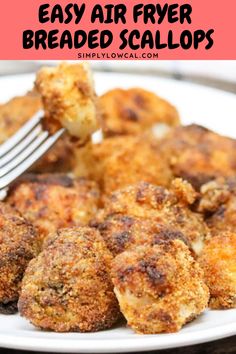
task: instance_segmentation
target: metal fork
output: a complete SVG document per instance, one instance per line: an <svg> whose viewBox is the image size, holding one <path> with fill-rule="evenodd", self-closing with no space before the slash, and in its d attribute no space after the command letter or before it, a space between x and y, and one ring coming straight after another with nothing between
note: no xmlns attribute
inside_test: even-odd
<svg viewBox="0 0 236 354"><path fill-rule="evenodd" d="M49 150L62 135L65 131L64 127L51 136L48 131L44 130L41 123L43 116L43 111L40 110L10 138L0 146L0 200L4 199L9 185L21 175Z"/></svg>

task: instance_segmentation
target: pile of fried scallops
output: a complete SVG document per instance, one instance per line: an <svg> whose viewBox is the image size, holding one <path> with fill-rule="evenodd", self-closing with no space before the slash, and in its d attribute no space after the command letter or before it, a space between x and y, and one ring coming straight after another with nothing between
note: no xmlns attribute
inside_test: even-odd
<svg viewBox="0 0 236 354"><path fill-rule="evenodd" d="M37 75L34 89L22 97L16 97L0 106L0 143L4 142L42 107L45 113L43 123L52 133L63 126L67 129L62 138L30 170L11 185L7 196L0 206L0 313L11 314L17 311L38 328L60 332L89 332L107 329L125 321L136 333L151 334L179 331L183 325L193 320L208 308L215 309L236 308L236 141L219 135L201 126L196 125L182 126L177 110L169 103L155 94L141 88L113 89L99 97L95 93L92 75L87 64L71 65L64 63L57 67L41 69ZM103 132L101 142L95 142L93 133L99 129Z"/></svg>

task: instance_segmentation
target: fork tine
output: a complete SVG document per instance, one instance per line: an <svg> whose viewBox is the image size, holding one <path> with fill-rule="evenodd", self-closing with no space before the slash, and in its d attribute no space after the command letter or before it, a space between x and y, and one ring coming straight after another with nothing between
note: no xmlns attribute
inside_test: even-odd
<svg viewBox="0 0 236 354"><path fill-rule="evenodd" d="M12 170L22 162L33 153L34 150L42 144L44 140L48 137L49 133L45 131L43 132L42 132L37 136L35 140L34 140L23 150L18 155L2 168L0 168L0 177L2 177L8 173Z"/></svg>
<svg viewBox="0 0 236 354"><path fill-rule="evenodd" d="M40 124L38 125L18 144L14 147L13 147L11 151L10 151L0 159L0 170L7 164L17 157L28 145L41 133L42 129L41 125Z"/></svg>
<svg viewBox="0 0 236 354"><path fill-rule="evenodd" d="M25 137L41 120L43 118L43 114L44 114L42 110L40 110L26 123L10 138L7 141L0 145L0 157L4 156L8 151L9 151Z"/></svg>
<svg viewBox="0 0 236 354"><path fill-rule="evenodd" d="M53 135L49 137L36 149L21 163L8 173L4 175L4 176L0 178L0 190L5 188L6 187L13 181L23 173L37 161L49 148L53 146L60 136L62 136L65 131L64 127L57 132Z"/></svg>

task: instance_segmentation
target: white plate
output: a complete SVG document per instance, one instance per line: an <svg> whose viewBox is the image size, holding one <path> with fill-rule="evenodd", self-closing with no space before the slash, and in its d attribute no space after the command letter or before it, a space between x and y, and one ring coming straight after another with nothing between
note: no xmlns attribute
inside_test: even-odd
<svg viewBox="0 0 236 354"><path fill-rule="evenodd" d="M184 346L210 341L236 334L236 310L229 310L225 311L207 311L193 322L185 326L179 333L155 335L135 335L132 330L124 327L119 327L106 331L84 334L75 333L61 334L39 331L18 315L10 316L0 315L0 347L51 352L99 353L112 352L134 352L148 350L154 350ZM236 137L235 123L236 119L236 96L222 91L173 80L152 78L145 76L133 76L108 73L96 73L95 78L98 93L100 94L110 88L140 86L153 91L168 99L176 105L180 112L183 123L187 124L193 122L204 125L223 134ZM30 75L20 75L0 78L0 102L3 102L13 96L21 94L32 87L34 76Z"/></svg>

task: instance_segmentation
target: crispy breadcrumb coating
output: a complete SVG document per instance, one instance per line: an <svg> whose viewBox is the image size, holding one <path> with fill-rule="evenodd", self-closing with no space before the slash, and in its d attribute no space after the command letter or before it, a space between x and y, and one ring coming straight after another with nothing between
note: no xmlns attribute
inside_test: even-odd
<svg viewBox="0 0 236 354"><path fill-rule="evenodd" d="M230 178L219 178L206 184L202 186L201 191L201 196L198 208L199 211L205 214L206 221L213 234L214 232L218 233L226 230L234 232L236 228L236 180L235 176Z"/></svg>
<svg viewBox="0 0 236 354"><path fill-rule="evenodd" d="M31 92L30 91L27 95L14 98L0 106L0 144L5 141L20 129L23 124L33 117L33 116L42 106L40 97ZM74 168L75 161L75 157L74 153L76 145L70 139L69 135L65 134L40 160L31 167L31 171L38 172L51 172L55 171L60 172L66 172Z"/></svg>
<svg viewBox="0 0 236 354"><path fill-rule="evenodd" d="M154 94L141 88L121 89L117 88L109 91L99 98L99 106L103 131L105 136L110 136L127 134L134 135L142 133L146 130L150 130L155 124L162 123L172 126L175 126L181 124L177 110L170 103Z"/></svg>
<svg viewBox="0 0 236 354"><path fill-rule="evenodd" d="M74 179L68 175L58 174L35 175L31 174L23 177L12 186L8 194L7 202L21 212L36 228L40 234L42 240L50 233L54 232L60 228L73 226L83 224L87 224L90 219L96 214L99 202L99 191L95 182L81 178Z"/></svg>
<svg viewBox="0 0 236 354"><path fill-rule="evenodd" d="M172 240L159 245L149 246L141 246L131 250L124 252L116 257L113 262L112 271L112 278L115 288L115 292L119 302L122 313L126 318L129 324L137 333L150 334L165 332L175 332L180 330L184 324L192 320L205 310L209 299L209 291L203 280L203 273L196 261L192 258L186 245L181 240Z"/></svg>
<svg viewBox="0 0 236 354"><path fill-rule="evenodd" d="M169 186L172 176L169 166L165 160L159 152L158 143L150 136L144 135L142 136L127 136L108 138L103 141L99 144L89 145L82 152L78 152L78 163L76 175L83 175L84 172L91 178L96 180L99 184L104 194L107 195L116 190L137 182L142 181L160 185Z"/></svg>
<svg viewBox="0 0 236 354"><path fill-rule="evenodd" d="M172 129L162 141L160 145L163 153L166 155L169 160L173 173L177 177L181 177L189 181L194 187L198 189L205 183L218 177L224 176L225 177L234 176L236 173L236 156L235 152L236 148L236 141L227 137L222 136L198 125L193 124L188 126L183 126Z"/></svg>
<svg viewBox="0 0 236 354"><path fill-rule="evenodd" d="M0 313L8 314L9 313L13 313L17 311L17 304L22 278L27 265L32 258L36 256L39 250L39 245L36 233L31 224L30 224L17 212L9 206L4 203L0 202L0 279Z"/></svg>
<svg viewBox="0 0 236 354"><path fill-rule="evenodd" d="M41 101L39 97L28 94L28 95L17 97L15 97L6 103L0 106L0 144L7 140L11 136L25 123L41 108Z"/></svg>
<svg viewBox="0 0 236 354"><path fill-rule="evenodd" d="M51 149L30 168L30 172L37 173L67 173L74 169L76 162L75 152L76 148L76 143L70 140L69 134L65 134L59 139Z"/></svg>
<svg viewBox="0 0 236 354"><path fill-rule="evenodd" d="M209 306L214 309L236 308L236 232L222 231L207 240L204 248L202 254L199 259L200 264L205 274L205 279L210 291L211 296Z"/></svg>
<svg viewBox="0 0 236 354"><path fill-rule="evenodd" d="M108 251L102 238L96 230L86 227L81 227L72 229L63 229L58 231L52 240L39 256L30 263L25 274L22 285L22 290L19 302L19 310L22 316L26 317L34 326L44 329L59 332L79 331L80 332L91 332L109 328L119 319L120 315L118 303L113 290L113 286L109 275L110 265L112 257L109 251Z"/></svg>
<svg viewBox="0 0 236 354"><path fill-rule="evenodd" d="M92 133L96 131L98 127L96 108L96 98L94 90L94 86L91 71L87 63L72 65L63 63L56 67L43 67L37 74L35 86L41 95L45 112L45 118L52 130L62 126L66 128L72 136L78 137L81 141L86 141Z"/></svg>
<svg viewBox="0 0 236 354"><path fill-rule="evenodd" d="M125 215L116 214L107 216L103 222L96 224L96 222L92 223L92 227L97 227L104 239L107 246L114 256L118 255L128 249L147 244L150 245L161 244L167 240L180 239L186 243L191 249L191 245L185 235L181 232L167 225L168 223L161 224L150 218L143 218Z"/></svg>
<svg viewBox="0 0 236 354"><path fill-rule="evenodd" d="M140 182L117 191L112 194L106 201L104 209L101 210L93 224L100 226L101 232L103 233L102 228L104 223L109 222L111 217L114 221L116 216L121 216L138 218L150 220L154 223L164 225L173 232L181 232L193 251L198 255L201 251L204 240L208 233L208 229L203 219L202 215L190 210L190 204L194 202L196 193L188 183L176 178L173 182L170 190L144 182ZM125 232L126 227L125 223L122 226ZM117 236L113 235L110 237L114 238ZM115 241L111 239L111 244ZM152 229L150 223L150 230Z"/></svg>
<svg viewBox="0 0 236 354"><path fill-rule="evenodd" d="M235 232L236 228L236 177L224 178L223 177L207 183L201 187L201 195L198 210L204 213L207 224L211 231L212 237L207 240L201 256L199 260L202 267L205 273L205 278L210 290L211 296L209 306L216 309L227 308L232 308L236 307L236 236Z"/></svg>

